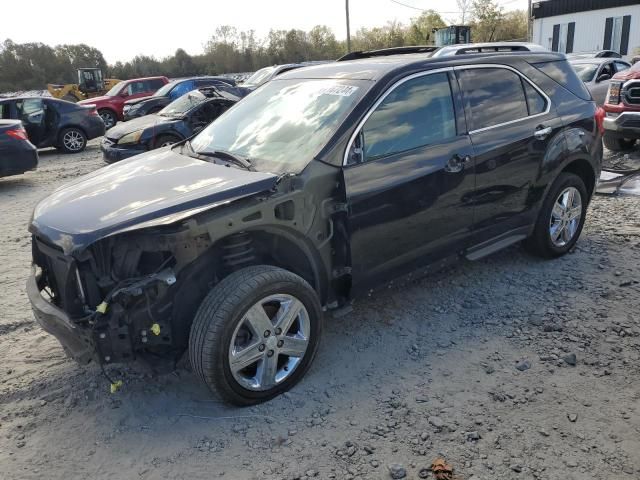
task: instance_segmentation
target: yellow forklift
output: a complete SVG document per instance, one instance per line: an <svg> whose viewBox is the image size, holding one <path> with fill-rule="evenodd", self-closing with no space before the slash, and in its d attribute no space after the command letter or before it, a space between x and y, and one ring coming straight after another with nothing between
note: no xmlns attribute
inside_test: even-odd
<svg viewBox="0 0 640 480"><path fill-rule="evenodd" d="M74 102L103 95L107 92L121 80L115 79L104 79L100 68L93 67L91 68L82 68L78 69L78 84L62 84L64 85L49 84L46 86L52 97Z"/></svg>

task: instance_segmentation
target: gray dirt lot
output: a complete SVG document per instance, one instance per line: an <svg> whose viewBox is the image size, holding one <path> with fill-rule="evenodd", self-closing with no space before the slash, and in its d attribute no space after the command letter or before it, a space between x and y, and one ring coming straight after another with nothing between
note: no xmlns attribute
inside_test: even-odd
<svg viewBox="0 0 640 480"><path fill-rule="evenodd" d="M434 458L443 457L455 468L456 479L640 479L640 197L597 197L592 204L583 236L574 252L557 261L539 261L515 247L475 263L463 263L445 272L358 300L351 311L338 318L328 317L319 355L305 379L289 393L261 406L239 409L217 403L187 369L160 375L140 367L109 370L111 374L124 380L123 390L113 396L98 367L82 367L67 359L58 343L35 324L23 289L30 262L30 239L26 226L35 203L58 186L102 166L96 141L78 157L42 151L40 170L19 177L0 179L0 426L0 478L12 479L203 479L392 478L389 466L399 464L409 479L422 478ZM402 479L399 466L392 473Z"/></svg>

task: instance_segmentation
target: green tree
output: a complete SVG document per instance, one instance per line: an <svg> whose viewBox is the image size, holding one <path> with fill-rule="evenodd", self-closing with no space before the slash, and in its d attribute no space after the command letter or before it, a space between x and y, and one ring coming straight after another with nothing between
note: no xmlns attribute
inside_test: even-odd
<svg viewBox="0 0 640 480"><path fill-rule="evenodd" d="M473 0L472 11L474 20L472 24L472 35L475 42L490 42L496 40L496 33L503 19L503 9L493 0Z"/></svg>

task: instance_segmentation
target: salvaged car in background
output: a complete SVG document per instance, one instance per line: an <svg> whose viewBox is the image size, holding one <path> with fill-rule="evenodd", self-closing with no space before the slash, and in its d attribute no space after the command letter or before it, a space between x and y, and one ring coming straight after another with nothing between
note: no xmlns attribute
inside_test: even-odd
<svg viewBox="0 0 640 480"><path fill-rule="evenodd" d="M105 125L93 105L86 106L76 103L45 97L16 97L7 99L0 99L1 118L21 120L27 132L29 140L38 148L55 147L67 153L78 153L85 149L87 141L105 134Z"/></svg>
<svg viewBox="0 0 640 480"><path fill-rule="evenodd" d="M78 102L78 105L91 105L95 106L107 129L111 128L119 121L124 120L123 111L125 101L150 96L169 81L167 77L162 76L158 77L153 77L132 79L120 82L108 91L105 95L92 98Z"/></svg>
<svg viewBox="0 0 640 480"><path fill-rule="evenodd" d="M225 77L213 76L211 77L197 77L182 79L170 82L162 87L151 96L142 97L126 101L123 108L123 112L124 120L126 121L146 115L157 113L173 101L190 91L209 86L215 86L221 89L226 89L231 93L240 97L244 96L249 91L236 86L235 80Z"/></svg>
<svg viewBox="0 0 640 480"><path fill-rule="evenodd" d="M623 60L612 58L582 58L578 59L571 59L570 63L591 94L597 105L603 105L605 100L611 78L617 73L628 69L632 66L627 62Z"/></svg>
<svg viewBox="0 0 640 480"><path fill-rule="evenodd" d="M27 171L36 169L38 165L38 155L36 147L29 140L20 120L0 120L0 177L22 174ZM0 103L0 118L4 106Z"/></svg>
<svg viewBox="0 0 640 480"><path fill-rule="evenodd" d="M233 95L215 87L209 87L187 93L165 107L156 115L147 115L118 125L110 129L106 134L101 144L101 148L106 162L111 163L157 148L168 146L190 137L204 128L240 99Z"/></svg>
<svg viewBox="0 0 640 480"><path fill-rule="evenodd" d="M640 137L640 63L635 63L631 68L622 72L615 74L610 82L609 89L603 107L606 113L604 124L605 133L603 138L604 146L613 151L619 151L631 149Z"/></svg>
<svg viewBox="0 0 640 480"><path fill-rule="evenodd" d="M420 274L462 258L475 260L523 240L530 251L545 258L559 257L571 250L580 235L601 166L602 144L597 106L562 54L532 52L464 55L436 58L406 49L403 54L378 52L372 57L298 69L280 75L240 101L192 139L111 165L56 191L37 205L29 228L33 236L33 272L26 287L37 320L80 362L94 360L106 365L146 355L170 356L187 350L196 375L229 402L244 405L265 401L292 387L306 372L319 346L324 310L333 309L395 277L419 268Z"/></svg>

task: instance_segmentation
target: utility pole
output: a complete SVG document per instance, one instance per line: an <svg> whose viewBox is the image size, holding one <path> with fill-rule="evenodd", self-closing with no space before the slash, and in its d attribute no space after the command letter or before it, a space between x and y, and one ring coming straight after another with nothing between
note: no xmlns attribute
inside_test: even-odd
<svg viewBox="0 0 640 480"><path fill-rule="evenodd" d="M349 0L345 0L346 18L347 39L347 48L349 54L351 51L350 27L349 10Z"/></svg>
<svg viewBox="0 0 640 480"><path fill-rule="evenodd" d="M533 37L532 10L532 0L528 0L528 11L527 9L528 16L527 20L528 34L528 41L531 42L533 41Z"/></svg>

